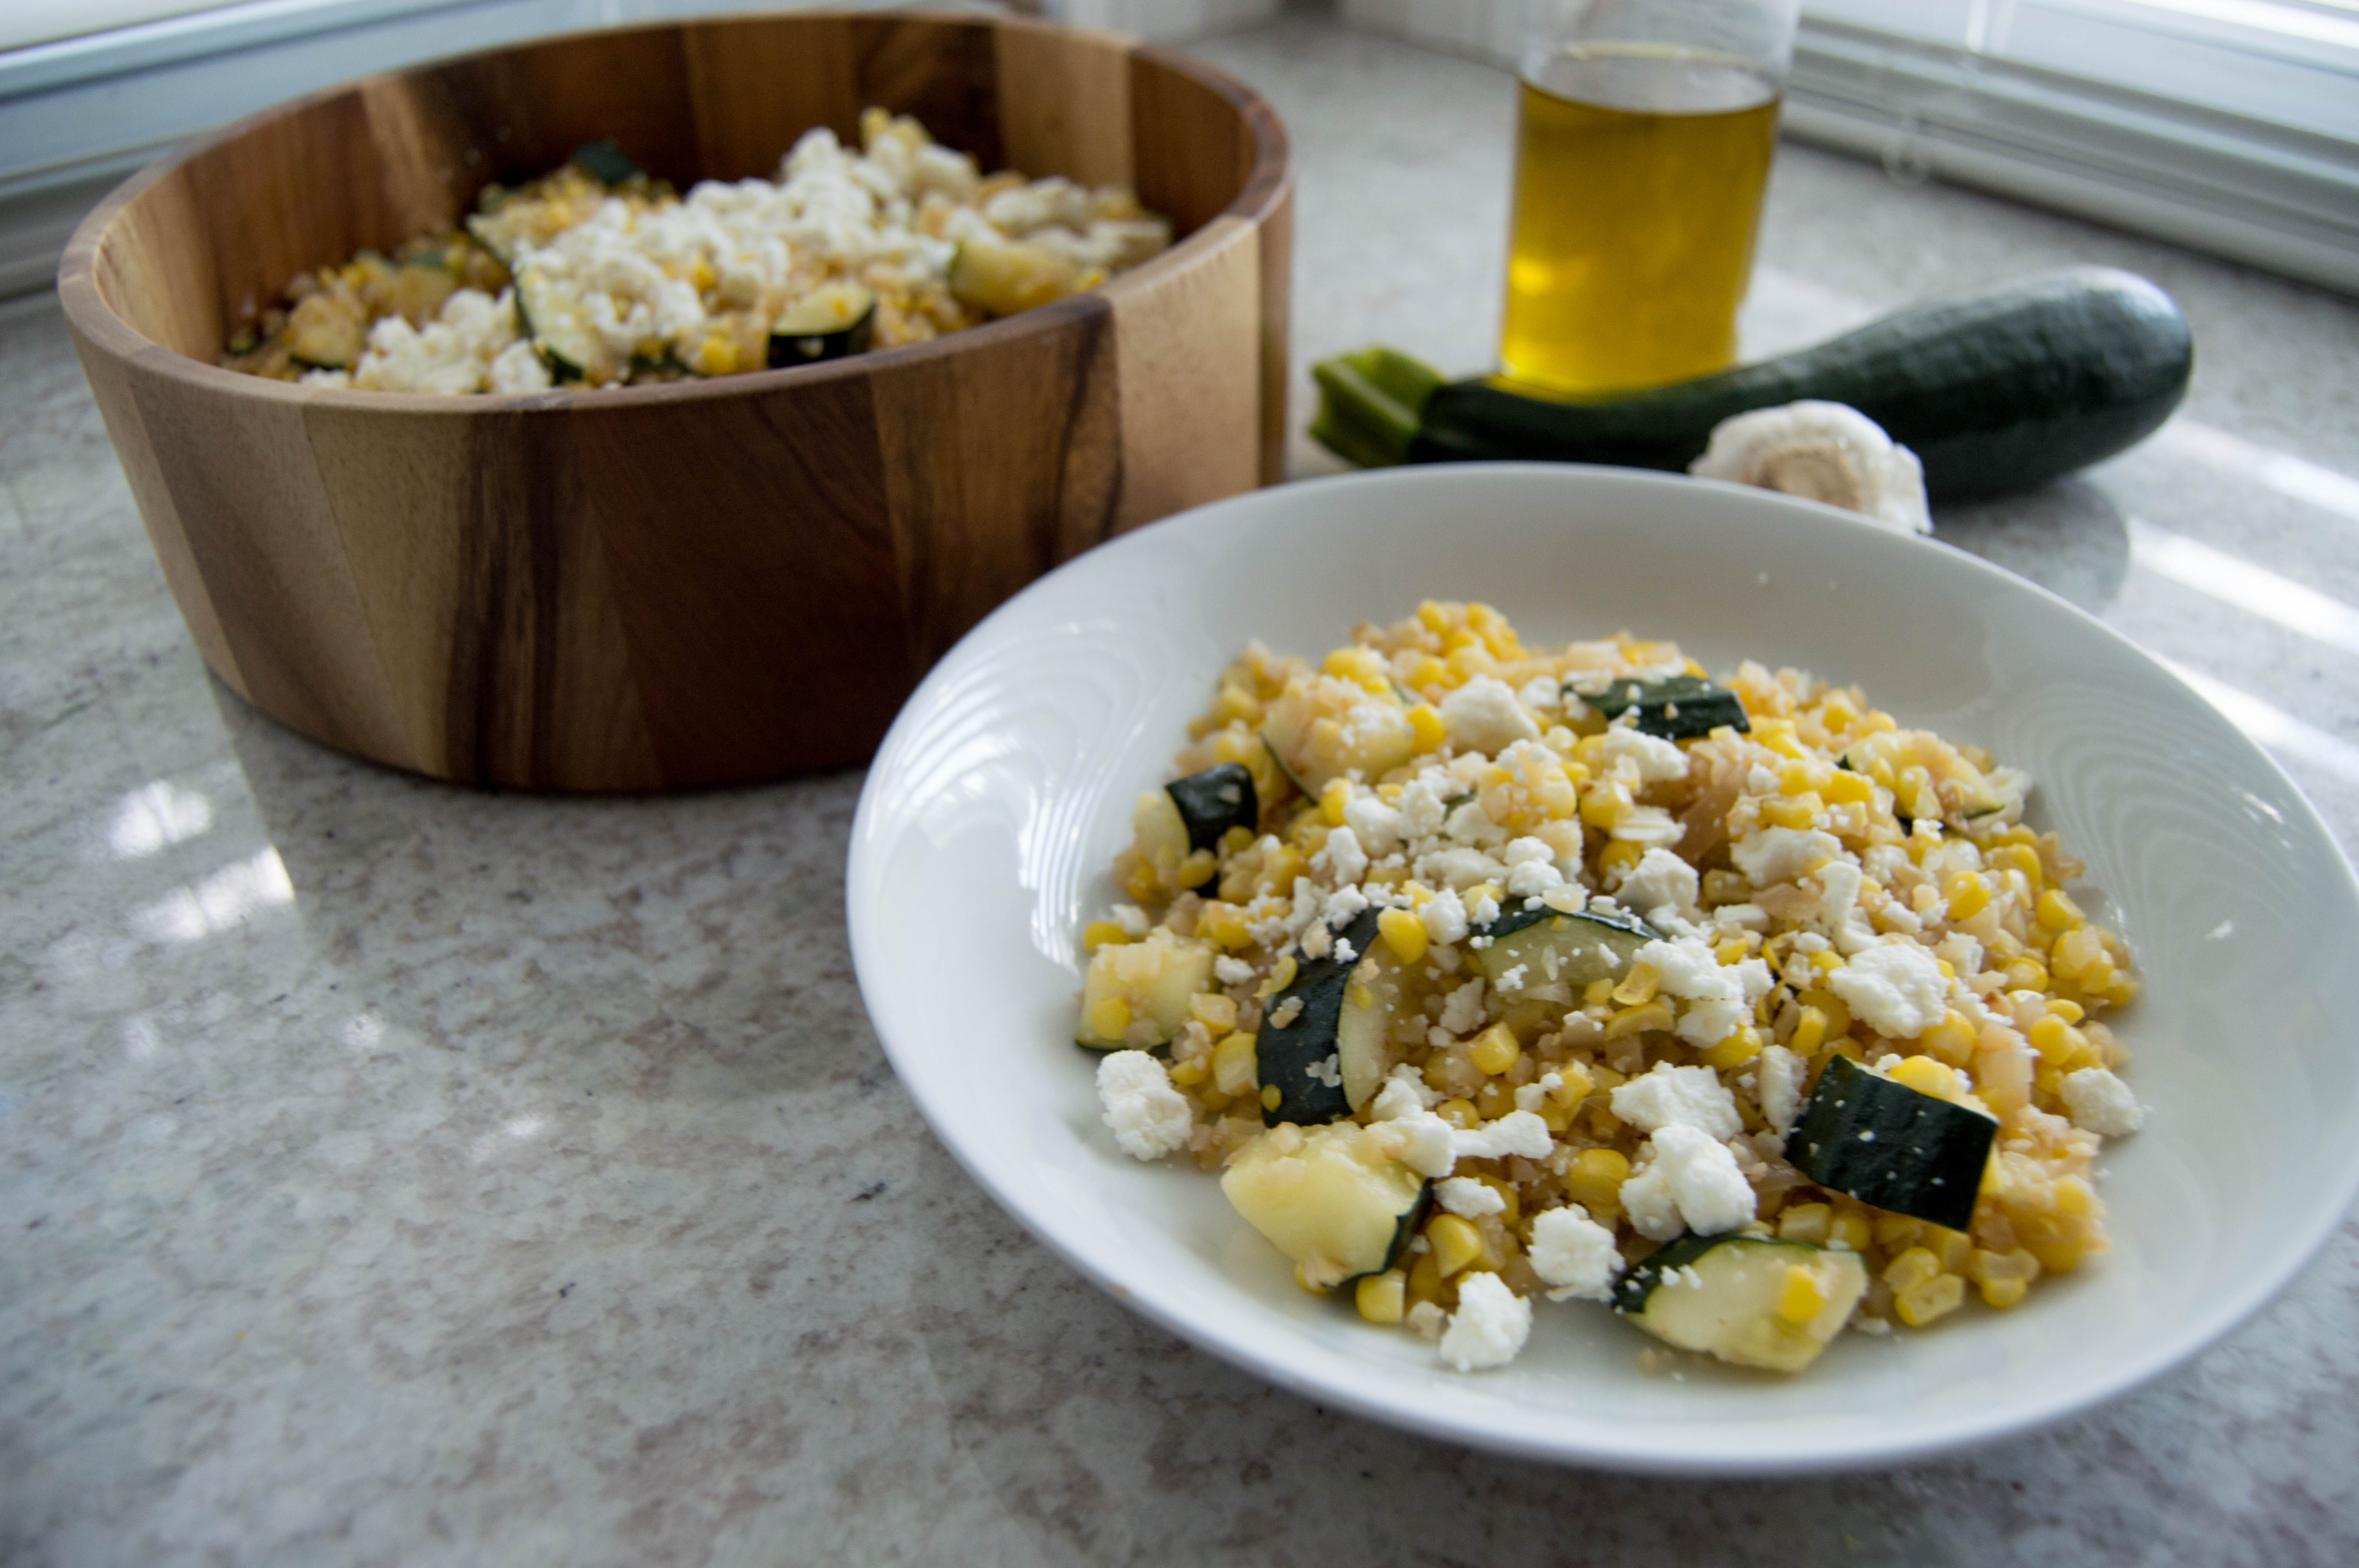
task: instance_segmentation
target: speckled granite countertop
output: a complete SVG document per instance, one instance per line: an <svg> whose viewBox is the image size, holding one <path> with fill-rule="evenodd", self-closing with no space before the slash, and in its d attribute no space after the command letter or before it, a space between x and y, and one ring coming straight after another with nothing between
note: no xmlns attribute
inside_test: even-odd
<svg viewBox="0 0 2359 1568"><path fill-rule="evenodd" d="M1693 1485L1578 1475L1441 1446L1319 1410L1187 1348L1085 1284L1003 1217L933 1141L884 1062L856 995L841 919L841 872L857 774L668 801L538 801L440 788L332 756L258 718L209 681L170 605L51 301L0 311L0 1562L13 1563L2334 1563L2359 1560L2359 1230L2347 1227L2288 1294L2223 1346L2126 1400L2010 1446L1895 1474L1802 1483ZM2084 259L2133 266L2173 291L2196 326L2201 360L2182 416L2136 453L2026 500L1941 514L1939 535L2024 571L2198 675L2286 762L2350 846L2359 816L2359 304L1955 189L1895 186L1875 168L1788 145L1777 169L1747 337L1756 350L1806 339L1921 293ZM1495 72L1305 22L1201 48L1276 101L1300 148L1297 363L1381 336L1458 370L1484 363L1494 333L1513 95Z"/></svg>

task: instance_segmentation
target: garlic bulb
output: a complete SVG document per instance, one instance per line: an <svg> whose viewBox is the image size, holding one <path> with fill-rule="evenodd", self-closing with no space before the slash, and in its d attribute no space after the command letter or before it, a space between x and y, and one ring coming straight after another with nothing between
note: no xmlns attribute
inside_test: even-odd
<svg viewBox="0 0 2359 1568"><path fill-rule="evenodd" d="M1791 493L1857 512L1898 532L1925 534L1932 530L1920 462L1910 449L1896 444L1881 427L1854 407L1831 402L1807 400L1734 416L1713 427L1706 451L1690 466L1690 473Z"/></svg>

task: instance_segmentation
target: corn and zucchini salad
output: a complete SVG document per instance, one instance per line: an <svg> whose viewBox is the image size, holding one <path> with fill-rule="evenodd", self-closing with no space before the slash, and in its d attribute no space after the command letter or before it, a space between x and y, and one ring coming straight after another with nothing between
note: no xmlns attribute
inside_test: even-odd
<svg viewBox="0 0 2359 1568"><path fill-rule="evenodd" d="M701 181L683 197L605 140L581 147L563 167L517 186L487 185L462 228L417 235L389 258L372 253L293 279L283 298L238 328L221 362L232 369L317 385L444 394L539 392L560 383L596 387L719 376L794 365L931 339L1086 289L1167 248L1171 227L1123 188L1087 189L1062 178L981 173L972 157L935 143L917 120L870 107L861 117L861 149L847 148L824 126L806 133L782 159L775 180Z"/></svg>
<svg viewBox="0 0 2359 1568"><path fill-rule="evenodd" d="M2085 868L2021 818L2031 780L1977 748L1904 727L1859 691L1747 661L1720 683L1669 643L1629 636L1534 650L1487 605L1428 602L1393 626L1364 625L1315 665L1253 644L1220 678L1167 787L1142 794L1114 871L1124 899L1082 934L1088 955L1076 1040L1097 1052L1104 1117L1122 1150L1145 1161L1185 1153L1289 1260L1302 1286L1427 1336L1459 1370L1502 1365L1525 1343L1536 1297L1600 1302L1669 1344L1751 1367L1799 1370L1842 1330L1924 1329L1962 1312L2014 1309L2038 1283L2107 1249L2093 1164L2104 1140L2135 1131L2144 1113L2117 1074L2126 1051L2102 1017L2137 994L2129 950L2068 891Z"/></svg>

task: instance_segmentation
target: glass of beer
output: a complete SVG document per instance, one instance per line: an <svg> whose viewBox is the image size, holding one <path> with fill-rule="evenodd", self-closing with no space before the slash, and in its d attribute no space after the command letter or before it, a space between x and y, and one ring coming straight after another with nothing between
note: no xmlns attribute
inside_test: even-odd
<svg viewBox="0 0 2359 1568"><path fill-rule="evenodd" d="M1736 313L1745 291L1800 0L1527 0L1520 63L1520 126L1501 356L1506 375L1542 389L1576 394L1641 388L1712 373L1734 362Z"/></svg>

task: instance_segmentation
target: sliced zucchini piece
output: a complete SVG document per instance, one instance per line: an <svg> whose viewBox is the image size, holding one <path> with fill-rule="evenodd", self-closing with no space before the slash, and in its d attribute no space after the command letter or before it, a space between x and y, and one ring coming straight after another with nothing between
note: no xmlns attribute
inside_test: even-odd
<svg viewBox="0 0 2359 1568"><path fill-rule="evenodd" d="M872 343L877 300L875 292L856 283L836 282L821 286L803 296L773 323L767 344L766 363L775 370L866 352Z"/></svg>
<svg viewBox="0 0 2359 1568"><path fill-rule="evenodd" d="M1142 791L1136 799L1133 819L1135 850L1143 862L1153 869L1160 884L1166 888L1175 887L1179 866L1190 852L1190 838L1178 806L1168 790Z"/></svg>
<svg viewBox="0 0 2359 1568"><path fill-rule="evenodd" d="M1807 1367L1843 1326L1870 1281L1861 1256L1799 1242L1739 1235L1682 1238L1649 1256L1616 1287L1614 1308L1633 1324L1676 1347L1707 1353L1730 1363L1789 1372Z"/></svg>
<svg viewBox="0 0 2359 1568"><path fill-rule="evenodd" d="M1214 849L1229 828L1242 827L1250 833L1258 831L1259 814L1257 795L1250 770L1241 764L1229 762L1185 777L1164 786L1183 825L1190 850Z"/></svg>
<svg viewBox="0 0 2359 1568"><path fill-rule="evenodd" d="M1296 950L1296 979L1267 1002L1256 1038L1256 1054L1266 1126L1288 1122L1309 1127L1341 1120L1352 1113L1339 1038L1340 1022L1354 971L1365 958L1378 929L1379 910L1368 908L1333 936L1336 943L1349 943L1353 957L1311 959Z"/></svg>
<svg viewBox="0 0 2359 1568"><path fill-rule="evenodd" d="M368 326L364 309L356 298L342 291L321 290L299 301L289 318L288 352L296 363L310 369L353 369L365 347Z"/></svg>
<svg viewBox="0 0 2359 1568"><path fill-rule="evenodd" d="M1486 928L1491 943L1471 953L1475 964L1493 985L1516 967L1524 967L1527 988L1560 981L1569 987L1576 1002L1582 989L1599 979L1621 979L1639 948L1663 936L1636 914L1586 911L1569 914L1543 905L1539 910L1516 909L1501 914Z"/></svg>
<svg viewBox="0 0 2359 1568"><path fill-rule="evenodd" d="M642 168L621 150L614 138L610 136L596 139L575 149L568 160L584 174L611 189L624 186L643 176Z"/></svg>
<svg viewBox="0 0 2359 1568"><path fill-rule="evenodd" d="M1627 710L1636 709L1635 728L1647 734L1672 741L1700 737L1724 724L1740 732L1749 732L1749 721L1738 696L1732 690L1696 676L1680 675L1652 682L1619 681L1598 696L1582 697L1590 707L1610 721Z"/></svg>
<svg viewBox="0 0 2359 1568"><path fill-rule="evenodd" d="M1968 1229L1998 1123L1971 1108L1915 1090L1844 1056L1831 1057L1786 1141L1786 1158L1816 1184L1883 1209L1958 1230Z"/></svg>
<svg viewBox="0 0 2359 1568"><path fill-rule="evenodd" d="M1380 1088L1401 1054L1393 1039L1393 1022L1410 1010L1409 979L1381 941L1372 941L1373 951L1366 953L1345 986L1337 1021L1336 1045L1345 1099L1354 1115L1364 1109Z"/></svg>
<svg viewBox="0 0 2359 1568"><path fill-rule="evenodd" d="M1072 261L1041 245L972 237L961 243L952 258L947 276L947 286L953 297L1003 318L1074 293L1082 276Z"/></svg>
<svg viewBox="0 0 2359 1568"><path fill-rule="evenodd" d="M1405 1250L1428 1209L1431 1184L1384 1154L1364 1127L1344 1121L1305 1129L1291 1126L1266 1130L1243 1150L1222 1177L1223 1191L1238 1213L1297 1264L1304 1282L1323 1289L1390 1268Z"/></svg>
<svg viewBox="0 0 2359 1568"><path fill-rule="evenodd" d="M622 370L616 357L591 323L581 293L571 283L528 269L516 280L516 295L519 331L529 337L557 383L582 381L597 386L618 379Z"/></svg>
<svg viewBox="0 0 2359 1568"><path fill-rule="evenodd" d="M1417 742L1408 707L1390 692L1376 694L1353 689L1347 702L1338 697L1333 685L1295 687L1270 703L1262 730L1263 740L1281 769L1305 794L1316 796L1332 781L1355 770L1363 780L1372 782L1416 754Z"/></svg>
<svg viewBox="0 0 2359 1568"><path fill-rule="evenodd" d="M1125 1037L1128 1025L1145 1021L1156 1026L1156 1044L1169 1043L1190 1021L1191 998L1212 988L1214 954L1207 945L1175 935L1159 927L1141 941L1103 946L1093 956L1085 975L1081 1021L1075 1043L1090 1050L1116 1050L1134 1044ZM1119 1019L1123 1028L1103 1028Z"/></svg>
<svg viewBox="0 0 2359 1568"><path fill-rule="evenodd" d="M466 217L464 223L470 236L506 267L515 268L527 232L522 218L527 203L516 203L515 211L479 212Z"/></svg>

